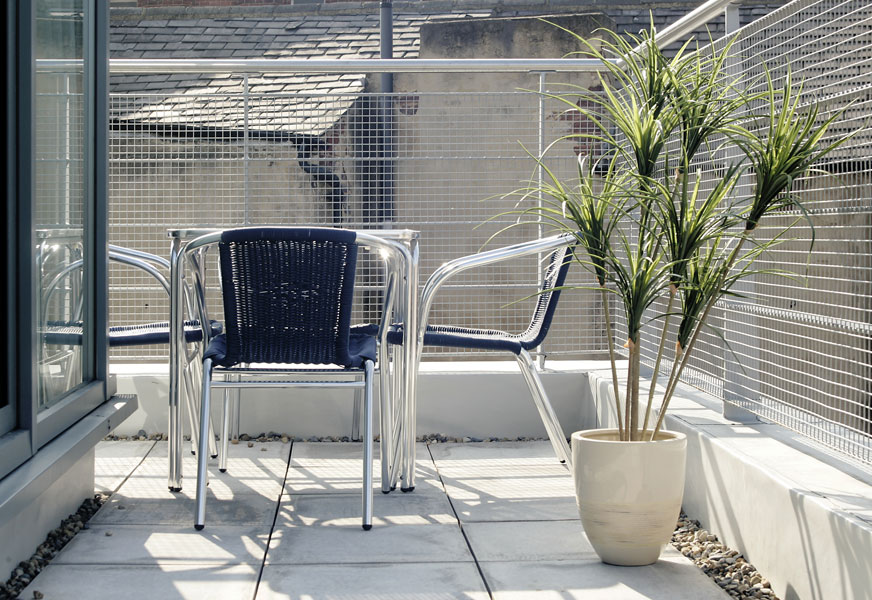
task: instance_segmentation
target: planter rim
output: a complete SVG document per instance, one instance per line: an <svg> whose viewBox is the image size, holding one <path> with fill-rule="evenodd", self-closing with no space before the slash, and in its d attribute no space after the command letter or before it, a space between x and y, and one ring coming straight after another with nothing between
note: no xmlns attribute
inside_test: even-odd
<svg viewBox="0 0 872 600"><path fill-rule="evenodd" d="M656 440L636 440L632 441L615 439L603 439L596 436L618 436L618 428L594 428L585 430L576 431L571 434L571 440L583 440L587 443L620 444L646 444L655 443L659 444L668 443L683 443L686 439L686 435L680 432L660 430Z"/></svg>

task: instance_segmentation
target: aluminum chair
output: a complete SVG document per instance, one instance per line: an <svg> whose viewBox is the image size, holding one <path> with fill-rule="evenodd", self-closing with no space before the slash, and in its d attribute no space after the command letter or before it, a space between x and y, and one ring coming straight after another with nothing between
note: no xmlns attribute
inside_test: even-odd
<svg viewBox="0 0 872 600"><path fill-rule="evenodd" d="M571 453L566 436L550 403L529 351L542 344L549 330L573 256L576 239L573 234L564 234L457 258L442 265L428 278L422 293L419 340L423 346L432 346L509 352L515 356L558 459L567 465L571 464ZM469 269L539 253L548 253L544 278L539 288L537 302L529 325L522 333L514 334L499 330L428 324L429 311L440 288L452 278ZM394 324L385 337L390 344L403 344L403 326Z"/></svg>
<svg viewBox="0 0 872 600"><path fill-rule="evenodd" d="M350 323L359 243L364 239L367 246L387 244L371 236L344 229L293 227L252 227L208 234L191 241L183 249L181 258L208 245L217 244L226 332L214 338L204 352L200 413L201 425L209 420L212 388L341 387L364 389L362 525L365 531L372 527L372 389L375 364L379 350L376 336L351 332ZM199 440L195 527L199 531L204 527L207 489L206 433L201 430ZM383 324L392 307L394 278L386 277ZM298 378L332 373L352 376L354 380L312 381ZM225 396L225 416L222 431L222 465L227 449L227 413ZM301 365L334 365L335 369L305 369ZM276 376L291 376L293 380L276 380Z"/></svg>
<svg viewBox="0 0 872 600"><path fill-rule="evenodd" d="M108 333L108 344L110 348L152 345L168 345L170 336L169 321L110 326ZM169 270L169 260L149 253L110 244L108 256L110 261L134 267L151 275L169 295L169 284L161 269ZM46 320L42 328L44 343L48 346L73 347L81 346L83 342L83 323L79 321L63 322ZM82 266L82 260L76 260L51 275L43 293L43 305L48 306L70 278L80 273ZM209 320L210 326L204 330L198 319L187 319L184 325L185 343L199 349L206 335L206 342L223 331L222 325L217 321ZM186 368L184 372L188 413L192 432L192 450L197 447L199 426L197 420L199 413L194 403L196 396L190 368ZM73 304L79 304L72 309L72 314L81 315L81 302L73 299ZM199 350L194 350L188 356L188 367L197 363L193 360ZM212 457L217 457L217 448L211 436L210 453ZM66 370L71 373L76 369L75 365L68 365ZM193 313L193 306L188 306L189 315Z"/></svg>

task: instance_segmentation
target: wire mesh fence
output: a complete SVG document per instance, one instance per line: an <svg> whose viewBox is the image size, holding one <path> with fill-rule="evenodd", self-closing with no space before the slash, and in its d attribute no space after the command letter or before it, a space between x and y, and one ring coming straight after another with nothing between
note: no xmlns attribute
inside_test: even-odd
<svg viewBox="0 0 872 600"><path fill-rule="evenodd" d="M553 72L495 84L493 74L454 78L427 72L415 80L399 78L394 95L355 92L348 94L285 93L270 86L268 77L227 76L219 94L194 89L174 94L114 94L111 99L110 198L110 241L165 256L169 245L165 230L182 226L234 226L250 224L314 224L360 228L409 228L421 231L421 281L447 259L544 235L548 227L534 223L514 227L518 210L540 201L536 195L524 195L524 186L538 177L532 157L551 143L549 166L558 176L573 177L578 156L597 153L577 140L558 141L563 134L589 132L590 122L530 89L564 91L566 83L591 88L596 81ZM764 238L798 219L789 240L760 258L760 269L791 271L793 278L764 273L742 284L741 296L715 306L683 379L730 404L782 424L868 464L872 462L872 347L872 149L869 116L872 112L872 10L864 0L798 0L739 30L731 72L740 75L748 91L761 90L764 63L777 84L789 72L804 84L804 99L823 102L822 118L844 110L829 134L834 138L852 131L855 137L794 187L807 213L787 212L759 229ZM529 320L541 265L533 258L472 272L456 280L433 309L432 322L522 331ZM569 279L580 288L565 295L542 352L549 356L603 358L608 354L600 298L588 273L574 268ZM167 295L147 277L112 266L110 307L113 324L160 320L167 314ZM697 165L709 190L731 157L714 152ZM163 347L115 352L115 359L150 360L166 356ZM377 298L363 296L355 310L355 322L371 321ZM652 365L660 332L644 334L645 359ZM749 191L754 175L746 175L738 193ZM428 358L458 357L429 350ZM369 279L380 277L374 261Z"/></svg>
<svg viewBox="0 0 872 600"><path fill-rule="evenodd" d="M839 113L823 144L851 133L852 139L819 162L808 176L793 183L793 191L804 209L788 210L762 223L756 236L764 242L794 224L783 242L760 257L754 266L762 272L734 289L742 295L719 303L708 320L710 329L702 333L683 379L737 407L790 428L868 464L872 462L872 369L870 365L872 309L872 131L872 6L858 0L798 0L740 30L734 40L732 74L739 77L740 88L751 94L765 90L767 72L778 88L788 75L803 87L799 106L821 105L820 121ZM697 163L705 185L713 186L731 157L714 152ZM645 360L653 367L660 331L649 331L645 339ZM746 175L736 193L749 196L755 176Z"/></svg>
<svg viewBox="0 0 872 600"><path fill-rule="evenodd" d="M230 226L268 224L310 224L356 228L407 228L421 231L421 281L448 259L541 236L544 230L535 224L512 227L518 215L509 213L539 200L534 196L524 198L523 189L535 175L533 155L539 152L540 139L553 139L580 125L561 119L562 109L555 103L542 112L541 96L532 92L418 92L414 94L357 94L353 96L253 93L241 76L238 94L204 95L113 95L110 161L110 238L112 242L163 255L168 251L167 229L183 226ZM433 308L433 322L524 331L532 315L541 267L535 258L487 267L456 279ZM594 293L582 289L563 298L563 309L543 351L552 355L601 356L605 346L604 332L590 316L602 308ZM111 306L113 324L161 319L166 313L167 295L147 277L121 266L113 268ZM164 347L116 350L116 358L150 360L165 355ZM366 322L376 317L377 304L363 295L356 308L355 321ZM364 280L380 277L378 265L373 260ZM574 169L576 156L572 151L562 162ZM584 284L587 275L577 272L574 281Z"/></svg>

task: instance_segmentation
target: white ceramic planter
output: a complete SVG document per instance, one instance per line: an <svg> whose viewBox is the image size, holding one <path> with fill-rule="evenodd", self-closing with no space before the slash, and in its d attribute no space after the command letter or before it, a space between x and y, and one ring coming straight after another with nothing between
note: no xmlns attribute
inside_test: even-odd
<svg viewBox="0 0 872 600"><path fill-rule="evenodd" d="M682 433L660 432L655 441L620 442L615 429L596 429L576 432L571 435L573 467L576 495L581 521L588 538L602 561L610 564L632 566L646 565L657 561L664 545L669 542L680 512L685 477L686 437Z"/></svg>

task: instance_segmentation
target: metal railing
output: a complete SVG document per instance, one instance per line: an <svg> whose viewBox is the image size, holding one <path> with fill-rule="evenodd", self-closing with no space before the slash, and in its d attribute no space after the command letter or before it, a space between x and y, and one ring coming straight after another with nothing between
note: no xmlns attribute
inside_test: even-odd
<svg viewBox="0 0 872 600"><path fill-rule="evenodd" d="M760 237L776 235L786 224L797 221L786 241L760 258L755 266L764 271L790 270L792 278L766 273L741 283L740 296L717 304L709 320L714 329L702 334L684 379L725 401L725 415L738 420L757 416L793 429L868 466L872 463L872 241L872 34L872 6L864 0L798 0L736 32L732 72L750 93L764 89L763 64L779 87L789 72L795 83L802 82L801 104L821 103L821 120L840 112L824 144L850 133L852 140L816 165L816 170L792 187L805 212L790 211L761 225ZM697 164L709 187L720 177L726 156L710 156ZM653 365L657 344L652 333L644 344L649 365ZM749 195L754 175L746 176L738 193Z"/></svg>
<svg viewBox="0 0 872 600"><path fill-rule="evenodd" d="M587 88L596 83L594 64L580 60L379 61L112 61L112 73L213 73L224 78L221 92L187 90L174 93L113 95L110 161L110 239L116 243L165 255L168 244L164 230L182 225L237 225L241 223L325 223L359 228L391 226L421 230L422 282L440 264L449 258L544 235L545 228L535 224L514 228L489 241L494 233L514 223L513 214L488 220L515 207L514 190L537 177L532 156L561 135L584 132L590 125L536 92L571 83ZM856 101L831 132L861 131L820 168L825 169L796 184L814 223L815 251L807 253L813 230L800 223L790 241L762 259L761 267L789 265L801 279L759 277L743 290L746 297L717 306L710 321L723 335L703 333L685 379L737 408L788 426L868 464L872 462L872 343L872 163L866 115L872 114L872 9L862 0L798 0L738 32L735 69L752 84L764 60L777 80L790 64L795 79L803 79L808 99L826 99L826 113ZM520 265L495 267L459 280L432 313L433 321L521 330L527 325L531 305L515 301L533 292L540 266L533 257ZM543 351L550 356L602 358L607 349L599 294L583 289L565 295ZM365 74L389 69L396 75L394 94L346 94L288 93L271 89L269 72ZM166 313L165 295L145 281L113 272L112 320L119 323L163 319ZM592 149L568 140L552 148L549 166L569 178L575 171L577 155ZM708 2L680 33L693 30L728 2ZM447 90L445 73L478 73L460 92ZM355 318L366 321L376 300L358 306ZM571 284L589 285L590 276L576 269ZM711 179L718 175L716 160L699 166ZM163 348L134 355L151 360L164 354ZM465 91L471 81L483 84L479 91Z"/></svg>
<svg viewBox="0 0 872 600"><path fill-rule="evenodd" d="M518 198L510 193L536 177L534 156L541 153L545 143L582 126L563 117L563 107L537 93L553 82L591 83L597 66L587 60L550 60L389 61L399 87L416 93L373 94L367 93L338 94L258 92L274 73L261 73L245 60L211 64L186 61L113 61L113 71L159 72L167 68L216 73L228 68L244 72L222 79L222 93L191 91L157 94L114 94L111 99L110 237L114 242L157 253L166 253L165 230L183 225L215 225L316 223L360 228L391 227L421 230L422 281L444 261L482 249L540 237L545 230L536 225L514 228L489 241L493 234L515 222L512 214L488 220L514 208ZM541 268L535 256L511 265L495 266L460 279L433 312L438 322L524 331L536 300L517 301L535 292ZM597 295L580 291L563 299L564 307L543 351L551 355L604 357L606 342L600 321L589 316L602 312ZM111 306L113 323L158 320L165 312L165 298L147 281L121 272L114 276ZM489 73L487 77L503 77L495 92L453 92L427 88L426 76L433 63L450 72ZM308 61L250 61L259 67L318 72ZM165 354L163 348L116 351L116 358L152 359ZM377 73L388 61L346 61L332 71L352 68ZM378 299L363 299L356 311L357 321L369 321ZM577 154L571 151L560 159L564 173L573 173ZM586 274L578 271L574 280L582 285L588 282ZM386 127L386 109L392 112L390 129Z"/></svg>

